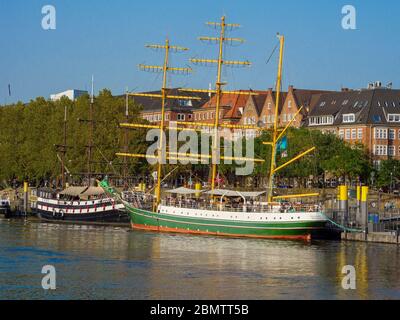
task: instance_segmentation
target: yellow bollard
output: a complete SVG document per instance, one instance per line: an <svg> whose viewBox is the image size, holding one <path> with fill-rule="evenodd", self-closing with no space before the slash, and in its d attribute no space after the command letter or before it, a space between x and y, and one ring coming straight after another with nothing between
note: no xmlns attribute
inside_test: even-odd
<svg viewBox="0 0 400 320"><path fill-rule="evenodd" d="M26 217L28 210L29 194L29 186L28 182L24 182L24 186L23 191L24 189L24 195L23 199L24 203L23 202L24 208L24 213Z"/></svg>
<svg viewBox="0 0 400 320"><path fill-rule="evenodd" d="M343 224L346 226L348 222L348 187L346 186L339 186L339 208L340 212L343 216Z"/></svg>
<svg viewBox="0 0 400 320"><path fill-rule="evenodd" d="M368 228L368 199L369 187L365 186L362 187L361 204L361 215L363 223L363 225L365 232L365 236L367 240Z"/></svg>
<svg viewBox="0 0 400 320"><path fill-rule="evenodd" d="M195 185L195 189L196 191L200 191L202 190L202 186L201 183L196 183ZM199 192L195 194L196 198L199 198L201 194L201 192Z"/></svg>

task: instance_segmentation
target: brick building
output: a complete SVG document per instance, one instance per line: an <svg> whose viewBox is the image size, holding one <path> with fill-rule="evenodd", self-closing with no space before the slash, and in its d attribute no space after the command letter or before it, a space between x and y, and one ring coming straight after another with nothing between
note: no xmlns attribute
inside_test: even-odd
<svg viewBox="0 0 400 320"><path fill-rule="evenodd" d="M280 127L285 127L295 116L299 109L303 106L303 108L296 118L292 125L293 127L298 128L303 125L303 121L308 115L312 108L315 104L315 102L321 94L327 93L330 91L297 89L290 85L289 88L280 111L280 117L279 121Z"/></svg>
<svg viewBox="0 0 400 320"><path fill-rule="evenodd" d="M315 102L315 106L311 111L307 120L306 124L309 128L334 133L344 140L352 144L361 143L368 149L370 155L376 166L379 166L380 162L389 158L400 159L400 90L395 90L379 87L370 87L369 89L357 90L343 90L342 92L330 93L319 95Z"/></svg>
<svg viewBox="0 0 400 320"><path fill-rule="evenodd" d="M175 121L192 122L194 118L193 114L195 110L199 109L209 98L208 94L197 93L190 95L194 97L200 97L202 100L172 99L167 99L165 109L165 124L168 125L170 121ZM143 108L141 112L142 118L152 123L161 123L161 99L157 98L143 97L134 97L134 102ZM179 89L170 89L168 94L171 95L177 96L188 95L179 91ZM161 94L161 91L153 91L151 92L144 92L151 94Z"/></svg>

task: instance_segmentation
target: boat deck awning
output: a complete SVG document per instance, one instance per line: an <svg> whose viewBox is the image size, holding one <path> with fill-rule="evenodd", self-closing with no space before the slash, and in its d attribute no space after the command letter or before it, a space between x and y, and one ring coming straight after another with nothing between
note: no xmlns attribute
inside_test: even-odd
<svg viewBox="0 0 400 320"><path fill-rule="evenodd" d="M183 187L181 187L179 188L166 191L166 193L182 195L190 195L202 193L204 191L198 190L196 190Z"/></svg>
<svg viewBox="0 0 400 320"><path fill-rule="evenodd" d="M216 196L227 197L237 197L252 198L256 198L266 193L265 191L261 192L245 192L230 190L218 189L214 189L216 190L206 192L205 194Z"/></svg>
<svg viewBox="0 0 400 320"><path fill-rule="evenodd" d="M104 188L98 187L88 187L84 192L80 194L80 196L85 197L93 196L97 196L101 195L105 193L103 189Z"/></svg>
<svg viewBox="0 0 400 320"><path fill-rule="evenodd" d="M84 187L72 186L74 187L69 187L59 193L61 195L72 196L76 197L85 192L88 187Z"/></svg>

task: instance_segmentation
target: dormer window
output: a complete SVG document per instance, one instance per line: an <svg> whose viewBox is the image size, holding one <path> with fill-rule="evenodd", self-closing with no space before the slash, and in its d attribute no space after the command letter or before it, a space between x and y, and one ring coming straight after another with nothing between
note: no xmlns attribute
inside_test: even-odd
<svg viewBox="0 0 400 320"><path fill-rule="evenodd" d="M324 101L320 103L320 107L324 107L326 104L326 102Z"/></svg>
<svg viewBox="0 0 400 320"><path fill-rule="evenodd" d="M332 125L334 122L334 117L330 115L326 116L309 117L309 125L311 126L328 125Z"/></svg>
<svg viewBox="0 0 400 320"><path fill-rule="evenodd" d="M395 123L399 123L400 121L400 114L388 114L388 122Z"/></svg>
<svg viewBox="0 0 400 320"><path fill-rule="evenodd" d="M350 100L344 100L342 104L343 105L347 105L349 101Z"/></svg>
<svg viewBox="0 0 400 320"><path fill-rule="evenodd" d="M343 117L343 123L354 123L355 121L355 114L344 114Z"/></svg>

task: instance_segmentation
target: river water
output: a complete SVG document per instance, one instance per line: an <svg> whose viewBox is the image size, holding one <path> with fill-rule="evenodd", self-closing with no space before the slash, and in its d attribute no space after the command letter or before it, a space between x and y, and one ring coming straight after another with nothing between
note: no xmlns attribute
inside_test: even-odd
<svg viewBox="0 0 400 320"><path fill-rule="evenodd" d="M49 224L36 221L10 220L0 219L0 299L400 299L400 248L394 245L354 243L350 242L316 242L312 243L242 239L233 239L139 232L123 228ZM356 290L343 290L342 285L342 268L347 265L354 265L357 274ZM53 265L56 270L56 290L45 291L41 285L43 275L41 271L44 265Z"/></svg>

